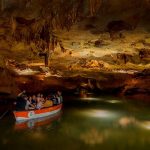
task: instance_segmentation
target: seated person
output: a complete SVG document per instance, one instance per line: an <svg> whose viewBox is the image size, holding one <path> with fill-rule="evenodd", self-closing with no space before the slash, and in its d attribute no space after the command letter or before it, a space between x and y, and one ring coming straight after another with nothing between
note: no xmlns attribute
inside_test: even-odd
<svg viewBox="0 0 150 150"><path fill-rule="evenodd" d="M59 91L57 91L57 93L60 99L60 103L64 102L63 101L62 93Z"/></svg>
<svg viewBox="0 0 150 150"><path fill-rule="evenodd" d="M43 103L40 98L39 96L37 99L37 102L36 109L40 109L43 108Z"/></svg>
<svg viewBox="0 0 150 150"><path fill-rule="evenodd" d="M48 99L46 99L45 104L44 102L43 107L48 107L53 106L53 101Z"/></svg>
<svg viewBox="0 0 150 150"><path fill-rule="evenodd" d="M43 94L40 95L40 99L44 104L45 100L43 96Z"/></svg>
<svg viewBox="0 0 150 150"><path fill-rule="evenodd" d="M63 100L60 90L59 92L58 90L55 96L55 97L57 100L57 104L61 104Z"/></svg>
<svg viewBox="0 0 150 150"><path fill-rule="evenodd" d="M34 94L32 97L31 103L35 106L36 106L36 96Z"/></svg>
<svg viewBox="0 0 150 150"><path fill-rule="evenodd" d="M31 103L32 97L29 97L29 100L28 97L25 97L26 103L25 110L35 109L35 106Z"/></svg>
<svg viewBox="0 0 150 150"><path fill-rule="evenodd" d="M53 101L53 105L57 105L58 101L56 95L53 95L51 99Z"/></svg>

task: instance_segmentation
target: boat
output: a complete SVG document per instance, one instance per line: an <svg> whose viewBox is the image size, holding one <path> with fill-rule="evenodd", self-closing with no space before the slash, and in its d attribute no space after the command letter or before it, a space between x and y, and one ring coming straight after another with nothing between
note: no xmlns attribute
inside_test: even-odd
<svg viewBox="0 0 150 150"><path fill-rule="evenodd" d="M53 122L58 121L60 120L62 112L60 111L58 112L53 115L48 116L34 119L27 120L21 121L16 121L15 124L14 129L16 130L20 130L37 128L41 126L50 126Z"/></svg>
<svg viewBox="0 0 150 150"><path fill-rule="evenodd" d="M62 107L62 104L58 104L60 105L56 105L40 109L30 110L17 111L13 111L13 113L15 117L16 121L23 121L33 119L44 117L56 114L57 113L60 111L61 111Z"/></svg>

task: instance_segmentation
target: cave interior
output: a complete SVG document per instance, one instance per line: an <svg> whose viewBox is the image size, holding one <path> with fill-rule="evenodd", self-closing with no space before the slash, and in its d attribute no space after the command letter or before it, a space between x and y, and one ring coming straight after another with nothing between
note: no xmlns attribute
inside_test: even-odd
<svg viewBox="0 0 150 150"><path fill-rule="evenodd" d="M148 0L90 0L0 0L0 75L0 93L5 93L15 95L20 91L25 89L29 92L38 92L42 90L55 89L59 89L63 91L82 89L99 93L107 93L116 94L122 96L131 96L135 98L144 97L144 99L150 99L150 40L150 1Z"/></svg>

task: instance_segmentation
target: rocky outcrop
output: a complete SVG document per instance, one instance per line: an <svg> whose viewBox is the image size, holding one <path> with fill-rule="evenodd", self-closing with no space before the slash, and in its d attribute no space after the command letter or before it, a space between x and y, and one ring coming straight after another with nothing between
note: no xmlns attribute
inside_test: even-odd
<svg viewBox="0 0 150 150"><path fill-rule="evenodd" d="M62 90L60 91L66 92L80 90L85 89L94 92L99 93L103 93L124 96L136 97L137 99L137 95L141 95L141 100L144 97L150 98L150 89L149 91L150 83L150 77L149 79L150 71L148 70L144 70L141 72L133 74L111 73L106 73L102 72L100 73L92 72L88 72L87 71L86 76L75 75L77 76L63 77L59 77L51 76L46 78L41 74L26 76L17 76L12 74L8 71L4 70L2 70L0 76L1 81L0 84L0 93L3 93L13 95L17 95L18 91L25 90L29 93L35 93L42 92L47 93L51 91ZM99 65L96 61L96 68L98 64L98 68L100 66ZM95 68L95 63L94 66Z"/></svg>
<svg viewBox="0 0 150 150"><path fill-rule="evenodd" d="M110 37L113 41L116 37L116 34L119 34L119 36L117 37L122 38L125 36L121 33L121 31L128 30L134 30L135 29L137 25L133 24L133 25L122 20L114 20L116 21L112 21L108 23L106 31L109 32L110 36Z"/></svg>
<svg viewBox="0 0 150 150"><path fill-rule="evenodd" d="M126 96L131 97L131 98L139 100L148 101L150 100L150 90L149 88L150 84L150 80L149 76L142 76L139 74L140 75L135 75L137 76L132 79L126 81L125 86L122 91L122 94Z"/></svg>
<svg viewBox="0 0 150 150"><path fill-rule="evenodd" d="M148 59L149 58L150 60L150 49L148 49L142 48L144 49L140 49L139 52L139 56L141 60L144 59Z"/></svg>

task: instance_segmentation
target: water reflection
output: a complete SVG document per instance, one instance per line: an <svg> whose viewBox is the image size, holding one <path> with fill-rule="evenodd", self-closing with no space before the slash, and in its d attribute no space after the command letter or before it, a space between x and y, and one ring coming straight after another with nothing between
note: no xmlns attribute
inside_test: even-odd
<svg viewBox="0 0 150 150"><path fill-rule="evenodd" d="M108 119L115 119L119 117L121 115L117 112L109 110L97 109L87 109L89 110L85 110L79 113L82 115L89 117L101 118Z"/></svg>
<svg viewBox="0 0 150 150"><path fill-rule="evenodd" d="M131 117L123 116L125 117L121 117L117 123L118 124L123 127L127 127L132 125L133 126L140 127L142 129L150 130L150 121L148 120L141 120L134 118L136 117Z"/></svg>
<svg viewBox="0 0 150 150"><path fill-rule="evenodd" d="M130 125L134 125L137 124L137 120L133 117L129 117L125 116L126 117L121 117L118 122L118 124L122 126L122 127L126 127Z"/></svg>
<svg viewBox="0 0 150 150"><path fill-rule="evenodd" d="M99 132L96 128L94 128L90 129L90 130L86 132L81 134L80 137L81 140L86 144L92 145L99 144L103 143L103 142L105 138L104 134Z"/></svg>
<svg viewBox="0 0 150 150"><path fill-rule="evenodd" d="M15 128L14 126L15 130L26 129L36 128L40 126L46 125L50 125L53 121L59 120L61 117L62 112L58 112L58 113L51 116L44 117L30 120L26 121L16 122L15 124Z"/></svg>
<svg viewBox="0 0 150 150"><path fill-rule="evenodd" d="M109 100L106 102L114 104L121 103L121 101L117 100Z"/></svg>
<svg viewBox="0 0 150 150"><path fill-rule="evenodd" d="M80 100L91 101L98 101L103 100L101 98L89 97L81 97Z"/></svg>
<svg viewBox="0 0 150 150"><path fill-rule="evenodd" d="M141 121L143 122L139 122L138 125L144 129L149 130L150 130L150 121Z"/></svg>
<svg viewBox="0 0 150 150"><path fill-rule="evenodd" d="M81 99L84 98L82 99L86 98L85 99L89 97L89 96L93 94L94 93L89 93L88 90L84 89L80 89L78 92L79 95Z"/></svg>
<svg viewBox="0 0 150 150"><path fill-rule="evenodd" d="M40 128L36 128L38 129L34 130L30 133L26 135L27 138L31 140L45 141L44 140L46 139L47 135L47 134L43 132Z"/></svg>

